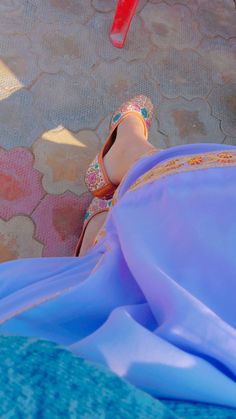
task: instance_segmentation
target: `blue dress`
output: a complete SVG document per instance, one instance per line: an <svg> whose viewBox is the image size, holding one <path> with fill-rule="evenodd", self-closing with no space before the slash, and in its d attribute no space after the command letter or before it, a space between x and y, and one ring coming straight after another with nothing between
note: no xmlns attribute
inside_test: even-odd
<svg viewBox="0 0 236 419"><path fill-rule="evenodd" d="M236 407L236 312L235 308L236 278L236 146L209 144L196 144L176 147L141 158L132 168L119 187L99 241L84 257L29 259L8 262L0 265L0 333L10 335L35 336L62 344L81 357L104 365L120 376L156 397L198 401Z"/></svg>

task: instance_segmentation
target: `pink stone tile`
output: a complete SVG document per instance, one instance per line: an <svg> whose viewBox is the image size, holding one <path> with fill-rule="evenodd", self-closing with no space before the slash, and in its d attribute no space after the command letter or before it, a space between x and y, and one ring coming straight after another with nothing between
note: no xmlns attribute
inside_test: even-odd
<svg viewBox="0 0 236 419"><path fill-rule="evenodd" d="M36 239L44 243L43 256L72 256L81 231L83 223L83 219L87 208L91 200L91 196L88 192L78 196L68 191L61 195L47 195L32 214L32 218L36 225Z"/></svg>
<svg viewBox="0 0 236 419"><path fill-rule="evenodd" d="M42 175L37 170L33 169L33 156L27 149L21 148L17 148L7 151L0 148L0 217L8 221L12 216L22 214L29 215L43 196L45 192L42 187L41 182Z"/></svg>

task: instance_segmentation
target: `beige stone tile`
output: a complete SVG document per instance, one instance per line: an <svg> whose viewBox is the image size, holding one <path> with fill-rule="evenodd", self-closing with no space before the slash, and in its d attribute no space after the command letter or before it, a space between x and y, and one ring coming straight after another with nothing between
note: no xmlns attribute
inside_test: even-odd
<svg viewBox="0 0 236 419"><path fill-rule="evenodd" d="M209 94L213 86L213 82L211 76L211 70L206 59L193 49L185 49L181 50L174 48L157 48L149 57L148 63L152 71L152 75L153 79L160 83L160 90L162 95L169 98L173 98L181 96L187 99L192 99L198 97L204 97Z"/></svg>
<svg viewBox="0 0 236 419"><path fill-rule="evenodd" d="M38 67L36 57L31 50L31 45L29 39L24 34L11 34L5 35L0 32L0 98L6 97L14 91L24 87L28 87L32 82L39 75L40 71Z"/></svg>
<svg viewBox="0 0 236 419"><path fill-rule="evenodd" d="M46 129L40 111L35 106L31 92L24 88L19 90L15 91L7 97L0 101L0 146L8 149L20 146L29 147L38 136Z"/></svg>
<svg viewBox="0 0 236 419"><path fill-rule="evenodd" d="M115 0L108 0L110 1L104 0L92 0L92 5L95 9L97 11L103 13L112 12L110 11L115 11L117 3L117 1Z"/></svg>
<svg viewBox="0 0 236 419"><path fill-rule="evenodd" d="M83 130L76 134L73 133L64 128L60 128L57 130L46 131L33 145L33 150L35 157L34 167L38 170L43 173L43 179L42 181L44 189L49 193L54 194L60 194L69 190L79 195L86 191L86 187L84 183L84 178L85 172L89 164L93 159L99 150L99 138L92 130Z"/></svg>
<svg viewBox="0 0 236 419"><path fill-rule="evenodd" d="M174 47L178 49L191 48L196 47L202 37L201 33L198 30L197 24L188 8L182 5L178 4L171 7L163 3L159 4L153 4L149 3L144 8L141 14L146 30L151 32L151 41L159 47Z"/></svg>
<svg viewBox="0 0 236 419"><path fill-rule="evenodd" d="M208 97L208 101L210 105L212 110L212 114L217 118L221 120L221 128L224 133L229 136L236 137L236 83L229 83L231 84L226 84L219 86L215 86Z"/></svg>
<svg viewBox="0 0 236 419"><path fill-rule="evenodd" d="M236 83L236 38L226 40L221 37L209 38L211 39L205 38L201 43L198 50L207 62L212 71L212 77L214 82L222 84L229 83Z"/></svg>
<svg viewBox="0 0 236 419"><path fill-rule="evenodd" d="M196 99L189 101L182 98L178 98L176 99L165 99L161 102L159 116L161 131L165 133L168 137L167 145L170 147L182 144L195 143L203 142L204 143L222 143L224 139L224 135L220 128L220 121L211 115L211 109L207 102L203 99Z"/></svg>
<svg viewBox="0 0 236 419"><path fill-rule="evenodd" d="M225 141L224 139L224 144L228 144L231 145L236 146L236 137L232 137L226 136Z"/></svg>
<svg viewBox="0 0 236 419"><path fill-rule="evenodd" d="M101 88L101 80L92 78L91 73L85 70L73 76L69 75L62 70L57 74L43 74L31 89L34 101L35 108L38 108L38 113L42 114L45 125L48 130L53 129L59 125L76 132L83 129L95 129L105 113L105 93Z"/></svg>
<svg viewBox="0 0 236 419"><path fill-rule="evenodd" d="M236 36L236 13L235 2L232 0L197 0L197 2L200 6L196 14L196 18L199 23L199 27L201 32L209 37L218 36L228 39Z"/></svg>
<svg viewBox="0 0 236 419"><path fill-rule="evenodd" d="M133 18L125 44L122 49L114 47L109 39L109 35L114 16L114 12L110 13L96 13L89 23L88 27L90 31L90 35L96 45L97 54L101 57L102 60L111 61L117 58L121 58L125 61L130 62L135 61L144 62L152 47L149 32L145 28L140 16L137 13Z"/></svg>
<svg viewBox="0 0 236 419"><path fill-rule="evenodd" d="M0 59L0 100L2 100L6 98L12 94L14 92L22 88L23 84L9 67L6 62L3 61L3 59Z"/></svg>
<svg viewBox="0 0 236 419"><path fill-rule="evenodd" d="M137 95L143 94L151 98L151 99L155 107L159 102L159 92L157 84L151 79L151 71L147 62L137 63L139 62L133 62L128 64L119 59L115 63L111 62L102 62L93 70L93 77L99 81L99 88L105 109L105 116L110 112L114 112L116 108L120 106L124 102Z"/></svg>
<svg viewBox="0 0 236 419"><path fill-rule="evenodd" d="M84 25L78 23L76 24L65 25L62 32L61 24L57 23L52 24L44 22L42 22L30 32L29 36L32 43L32 48L38 59L38 64L41 71L51 73L58 73L59 71L63 71L71 75L75 75L78 80L78 74L81 77L82 72L88 72L99 60L96 36Z"/></svg>

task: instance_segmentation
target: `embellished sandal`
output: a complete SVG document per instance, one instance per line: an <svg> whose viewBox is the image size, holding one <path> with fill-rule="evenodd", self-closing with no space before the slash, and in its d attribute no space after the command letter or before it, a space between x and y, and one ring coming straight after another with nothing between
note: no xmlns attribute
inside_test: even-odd
<svg viewBox="0 0 236 419"><path fill-rule="evenodd" d="M85 182L88 189L94 196L104 199L110 199L112 196L118 185L113 184L109 179L106 172L103 161L103 158L115 142L117 129L118 125L128 116L134 113L143 122L145 138L147 141L148 133L151 124L153 113L153 106L149 98L143 95L139 95L121 105L113 115L110 124L109 135L102 148L99 153L88 167L85 177Z"/></svg>
<svg viewBox="0 0 236 419"><path fill-rule="evenodd" d="M84 222L81 234L80 235L74 254L74 256L79 256L80 251L85 232L86 229L89 223L94 216L100 213L108 211L112 205L112 199L107 200L103 199L100 199L96 197L91 201L90 205L87 210L84 218Z"/></svg>

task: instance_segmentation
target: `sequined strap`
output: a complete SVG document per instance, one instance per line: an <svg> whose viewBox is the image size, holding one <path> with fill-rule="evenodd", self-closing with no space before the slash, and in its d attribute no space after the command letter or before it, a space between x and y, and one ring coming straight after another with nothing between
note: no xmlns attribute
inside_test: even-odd
<svg viewBox="0 0 236 419"><path fill-rule="evenodd" d="M142 117L145 122L148 129L149 129L152 121L153 115L153 107L152 103L149 98L143 95L139 95L122 104L116 111L113 115L111 121L110 126L110 130L113 130L118 121L127 113L133 111L138 112Z"/></svg>
<svg viewBox="0 0 236 419"><path fill-rule="evenodd" d="M120 108L115 112L112 118L110 125L110 134L102 149L89 166L85 175L85 183L89 191L95 196L100 198L107 199L111 198L117 187L117 185L112 184L110 180L107 175L106 171L104 167L103 160L104 151L106 147L109 143L112 133L117 126L120 122L122 118L126 115L131 112L135 112L144 124L145 134L147 138L147 130L150 126L152 120L153 114L153 106L150 100L146 96L140 95L122 104Z"/></svg>
<svg viewBox="0 0 236 419"><path fill-rule="evenodd" d="M92 193L98 189L99 189L103 188L106 184L105 180L98 161L98 155L97 155L88 168L85 177L85 182L88 188Z"/></svg>
<svg viewBox="0 0 236 419"><path fill-rule="evenodd" d="M86 212L84 219L87 223L91 218L91 217L95 215L97 213L105 211L110 209L112 205L112 199L107 199L109 200L102 199L95 197L92 201L89 207Z"/></svg>
<svg viewBox="0 0 236 419"><path fill-rule="evenodd" d="M109 199L113 194L117 186L112 184L109 179L105 172L105 169L103 165L101 152L99 155L97 155L88 168L85 177L85 182L88 189L93 194L98 197L102 197L104 199Z"/></svg>

